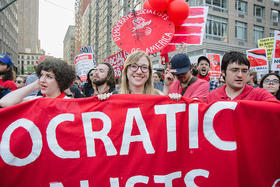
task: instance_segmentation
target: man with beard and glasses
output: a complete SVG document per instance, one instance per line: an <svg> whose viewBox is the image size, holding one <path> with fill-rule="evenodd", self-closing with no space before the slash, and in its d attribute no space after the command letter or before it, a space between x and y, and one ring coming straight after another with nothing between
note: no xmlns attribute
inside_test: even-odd
<svg viewBox="0 0 280 187"><path fill-rule="evenodd" d="M4 54L0 54L0 85L1 87L11 89L9 90L13 91L17 89L17 87L14 81L14 75L13 64L9 56Z"/></svg>
<svg viewBox="0 0 280 187"><path fill-rule="evenodd" d="M177 97L178 97L179 100L181 96L188 97L186 98L198 99L205 102L209 91L209 85L207 81L198 78L192 75L191 71L191 65L189 57L185 54L183 53L179 53L174 56L170 61L171 65L171 69L166 72L165 78L164 93L167 94L173 94L172 98Z"/></svg>
<svg viewBox="0 0 280 187"><path fill-rule="evenodd" d="M87 82L84 86L83 90L85 97L97 96L98 95L107 93L116 94L117 92L115 89L114 69L112 67L109 63L102 62L104 63L99 63L96 68L90 70L87 76Z"/></svg>
<svg viewBox="0 0 280 187"><path fill-rule="evenodd" d="M210 67L210 63L209 59L205 56L200 56L198 59L197 65L197 69L198 73L197 77L201 79L205 80L209 82L209 90L210 92L218 87L219 87L219 82L214 79L210 79L209 73Z"/></svg>

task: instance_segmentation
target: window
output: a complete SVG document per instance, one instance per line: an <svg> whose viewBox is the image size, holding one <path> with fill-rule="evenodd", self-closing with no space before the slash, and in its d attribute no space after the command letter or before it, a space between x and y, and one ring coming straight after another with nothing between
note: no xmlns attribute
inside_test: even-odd
<svg viewBox="0 0 280 187"><path fill-rule="evenodd" d="M203 5L203 0L189 0L188 2L189 6L196 6Z"/></svg>
<svg viewBox="0 0 280 187"><path fill-rule="evenodd" d="M209 5L210 8L213 8L211 9L217 11L221 12L225 12L225 14L228 10L227 5L227 0L206 0L206 4Z"/></svg>
<svg viewBox="0 0 280 187"><path fill-rule="evenodd" d="M255 17L264 18L264 7L258 6L259 5L254 5L254 15Z"/></svg>
<svg viewBox="0 0 280 187"><path fill-rule="evenodd" d="M254 41L257 45L259 39L265 38L264 37L264 27L256 26L255 24L254 29Z"/></svg>
<svg viewBox="0 0 280 187"><path fill-rule="evenodd" d="M241 13L247 14L248 10L248 3L244 1L236 0L235 8L236 10L237 11Z"/></svg>
<svg viewBox="0 0 280 187"><path fill-rule="evenodd" d="M273 10L272 8L271 13L271 20L275 23L280 23L280 12L277 10Z"/></svg>
<svg viewBox="0 0 280 187"><path fill-rule="evenodd" d="M228 23L227 19L210 15L209 15L207 20L206 27L206 38L209 39L219 40L226 41L227 31L227 27Z"/></svg>
<svg viewBox="0 0 280 187"><path fill-rule="evenodd" d="M236 39L247 41L247 24L242 22L236 21L235 26L235 35Z"/></svg>

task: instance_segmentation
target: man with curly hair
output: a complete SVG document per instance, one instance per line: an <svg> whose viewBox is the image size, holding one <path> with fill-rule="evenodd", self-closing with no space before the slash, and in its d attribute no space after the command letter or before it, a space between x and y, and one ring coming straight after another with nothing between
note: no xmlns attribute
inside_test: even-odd
<svg viewBox="0 0 280 187"><path fill-rule="evenodd" d="M53 98L67 98L64 92L65 89L69 88L72 84L75 78L75 72L72 66L69 65L65 62L59 59L51 57L47 57L42 63L37 66L36 73L40 79L24 87L14 91L10 93L3 97L0 101L0 107L6 107L10 106L33 99L42 97ZM30 92L40 89L43 96L34 96L26 97Z"/></svg>

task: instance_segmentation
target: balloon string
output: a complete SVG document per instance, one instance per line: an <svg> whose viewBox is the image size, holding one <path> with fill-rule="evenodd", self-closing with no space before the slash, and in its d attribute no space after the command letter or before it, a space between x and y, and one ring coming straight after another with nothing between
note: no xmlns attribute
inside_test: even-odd
<svg viewBox="0 0 280 187"><path fill-rule="evenodd" d="M135 9L133 9L132 12L134 16L135 23L137 26L136 14ZM136 25L136 32L137 40L139 40L139 33Z"/></svg>

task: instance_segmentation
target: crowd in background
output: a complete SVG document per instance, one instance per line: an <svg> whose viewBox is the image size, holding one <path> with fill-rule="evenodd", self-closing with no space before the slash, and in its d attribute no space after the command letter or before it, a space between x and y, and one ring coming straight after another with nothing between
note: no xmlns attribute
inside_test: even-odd
<svg viewBox="0 0 280 187"><path fill-rule="evenodd" d="M1 107L5 107L13 105L36 98L42 97L57 98L77 98L98 96L101 101L109 98L111 94L139 94L162 95L168 95L172 99L178 100L182 97L201 100L203 102L207 102L219 100L263 100L270 101L272 96L280 101L280 77L278 72L269 73L265 75L258 81L256 71L249 69L250 65L248 60L243 54L236 52L230 52L225 54L222 61L222 73L220 77L216 78L210 77L210 62L208 58L204 56L199 57L197 64L191 63L187 54L181 53L176 54L166 66L160 71L153 71L152 64L149 55L142 51L138 51L129 55L125 62L120 80L115 80L114 75L114 70L109 63L99 63L94 69L90 69L87 74L87 80L84 82L77 76L73 67L61 60L50 57L45 58L42 62L35 67L36 73L27 76L23 75L17 75L13 69L13 64L9 56L2 54L0 56L0 96L1 98L0 103ZM208 99L216 97L214 100ZM246 81L246 85L242 84Z"/></svg>

